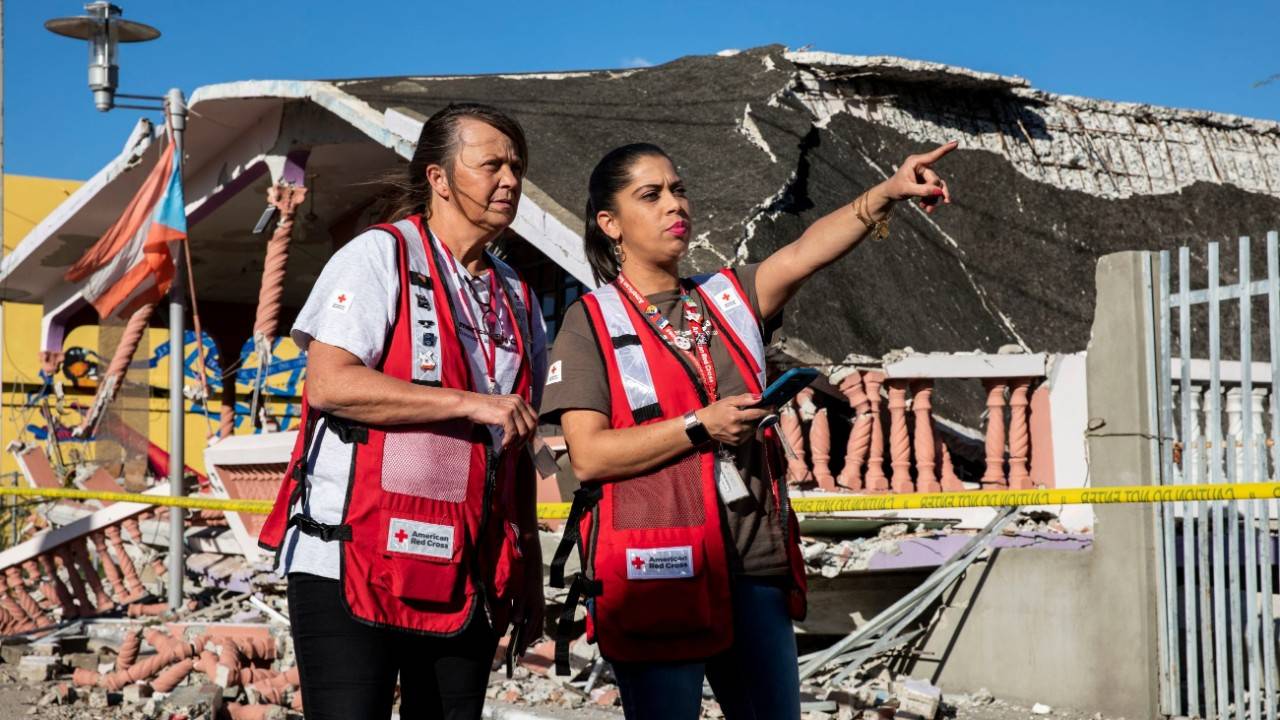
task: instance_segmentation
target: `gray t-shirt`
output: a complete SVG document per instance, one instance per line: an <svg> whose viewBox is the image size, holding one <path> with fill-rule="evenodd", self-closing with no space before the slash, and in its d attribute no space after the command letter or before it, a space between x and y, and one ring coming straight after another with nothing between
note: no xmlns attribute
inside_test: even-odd
<svg viewBox="0 0 1280 720"><path fill-rule="evenodd" d="M337 251L326 264L293 326L291 336L304 353L313 339L348 351L369 367L377 367L396 315L399 287L395 239L383 230L367 230ZM307 463L308 486L302 511L321 524L341 523L354 446L343 443L322 418L317 424ZM338 580L339 574L338 542L325 542L290 528L286 534L280 557L279 573L304 572ZM465 301L471 309L470 318L482 318L481 302L488 303L488 271L472 284L479 298L459 284L467 270L452 262L448 249L438 243L446 264L439 270L458 307ZM532 325L529 351L534 370L535 407L540 398L546 346L545 327L536 303L530 310ZM511 393L521 363L514 341L499 342L495 360L498 393ZM482 390L487 383L485 362L474 325L459 317L459 335L471 362L473 374ZM515 322L502 302L492 303L499 316L498 330L504 338L512 338ZM501 429L491 427L496 442L500 442ZM480 328L481 335L488 333L482 322Z"/></svg>

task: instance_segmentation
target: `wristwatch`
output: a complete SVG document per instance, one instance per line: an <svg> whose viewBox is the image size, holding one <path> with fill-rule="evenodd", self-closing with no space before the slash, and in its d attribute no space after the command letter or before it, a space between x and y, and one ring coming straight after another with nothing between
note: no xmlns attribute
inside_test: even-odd
<svg viewBox="0 0 1280 720"><path fill-rule="evenodd" d="M683 415L685 433L694 447L698 447L711 442L712 438L706 428L698 418L693 410Z"/></svg>

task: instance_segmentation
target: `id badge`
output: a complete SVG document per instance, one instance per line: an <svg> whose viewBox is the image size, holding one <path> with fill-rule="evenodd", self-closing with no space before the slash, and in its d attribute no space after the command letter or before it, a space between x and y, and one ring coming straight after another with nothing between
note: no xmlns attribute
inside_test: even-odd
<svg viewBox="0 0 1280 720"><path fill-rule="evenodd" d="M718 492L723 503L729 505L748 496L749 492L732 457L727 455L717 455L715 469L715 475Z"/></svg>

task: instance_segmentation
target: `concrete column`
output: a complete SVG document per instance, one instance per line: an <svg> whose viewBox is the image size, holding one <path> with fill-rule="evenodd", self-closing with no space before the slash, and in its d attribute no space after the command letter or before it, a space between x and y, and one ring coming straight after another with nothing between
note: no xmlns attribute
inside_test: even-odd
<svg viewBox="0 0 1280 720"><path fill-rule="evenodd" d="M1097 505L1092 549L1080 551L1033 549L1004 550L970 570L946 602L919 656L903 670L957 693L987 687L996 696L1025 702L1082 707L1108 715L1132 718L1159 717L1157 569L1153 513L1150 505ZM1087 437L1090 485L1098 487L1150 484L1156 473L1149 439L1155 432L1148 415L1148 354L1145 344L1150 322L1150 300L1144 298L1142 263L1150 261L1144 253L1118 253L1100 259L1096 276L1097 302L1087 358L1087 387L1073 390L1087 393L1090 430ZM1033 638L1028 642L1010 642L1010 638Z"/></svg>

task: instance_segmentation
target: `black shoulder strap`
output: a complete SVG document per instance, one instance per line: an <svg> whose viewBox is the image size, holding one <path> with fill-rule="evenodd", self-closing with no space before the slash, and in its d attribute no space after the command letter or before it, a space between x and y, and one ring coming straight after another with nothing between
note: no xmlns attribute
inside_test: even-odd
<svg viewBox="0 0 1280 720"><path fill-rule="evenodd" d="M551 563L549 581L551 586L557 588L565 588L564 568L570 555L577 548L584 564L586 559L581 552L581 533L580 529L582 517L585 512L594 508L602 496L602 490L598 484L583 485L575 491L569 514L566 520L561 541L556 550Z"/></svg>
<svg viewBox="0 0 1280 720"><path fill-rule="evenodd" d="M579 553L581 569L573 577L569 585L569 593L557 623L555 637L555 673L560 676L569 675L569 645L574 638L573 629L577 607L583 597L592 597L600 593L601 586L598 580L591 580L588 575L587 558L581 536L581 522L584 513L595 508L603 494L600 484L590 484L581 487L575 491L570 511L565 523L562 540L555 553L550 568L550 583L552 587L565 588L564 568L571 553L576 548Z"/></svg>

